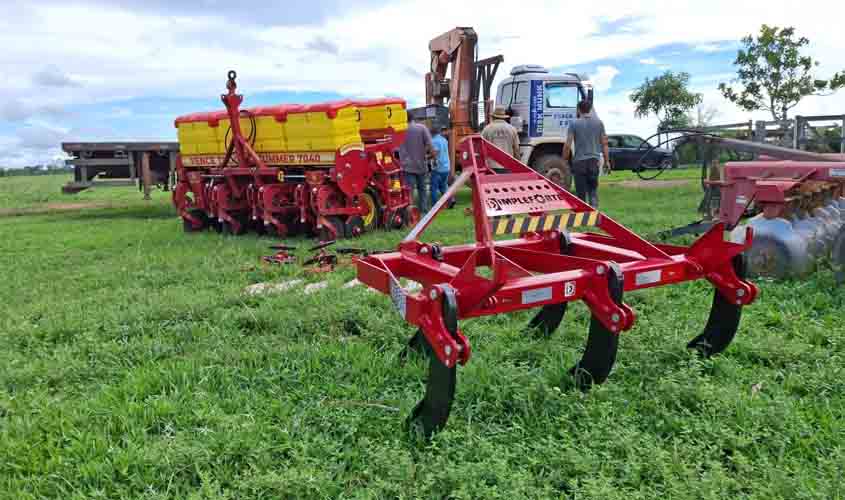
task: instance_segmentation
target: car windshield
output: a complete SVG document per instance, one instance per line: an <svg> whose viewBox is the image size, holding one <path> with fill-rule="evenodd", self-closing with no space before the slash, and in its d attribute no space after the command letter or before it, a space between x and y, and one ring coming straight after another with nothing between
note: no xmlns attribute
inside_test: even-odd
<svg viewBox="0 0 845 500"><path fill-rule="evenodd" d="M624 147L631 148L638 148L647 149L652 147L650 143L646 142L641 138L636 136L625 136L623 139L624 143Z"/></svg>

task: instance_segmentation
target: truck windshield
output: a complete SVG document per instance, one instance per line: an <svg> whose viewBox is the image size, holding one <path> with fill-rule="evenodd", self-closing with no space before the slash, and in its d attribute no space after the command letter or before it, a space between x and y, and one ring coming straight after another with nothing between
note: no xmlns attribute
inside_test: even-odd
<svg viewBox="0 0 845 500"><path fill-rule="evenodd" d="M549 83L545 85L546 106L549 108L575 108L579 100L579 90L577 84L567 83Z"/></svg>
<svg viewBox="0 0 845 500"><path fill-rule="evenodd" d="M502 86L501 94L499 97L499 104L509 107L513 104L523 104L528 102L529 94L529 87L528 82L517 82L512 84L506 84Z"/></svg>

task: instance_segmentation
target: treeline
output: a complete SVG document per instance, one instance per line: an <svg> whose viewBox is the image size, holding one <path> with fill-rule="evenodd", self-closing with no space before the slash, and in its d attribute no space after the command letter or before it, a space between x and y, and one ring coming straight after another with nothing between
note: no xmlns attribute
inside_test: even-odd
<svg viewBox="0 0 845 500"><path fill-rule="evenodd" d="M23 176L57 175L65 175L73 173L73 167L71 166L43 165L18 168L8 168L0 167L0 177Z"/></svg>

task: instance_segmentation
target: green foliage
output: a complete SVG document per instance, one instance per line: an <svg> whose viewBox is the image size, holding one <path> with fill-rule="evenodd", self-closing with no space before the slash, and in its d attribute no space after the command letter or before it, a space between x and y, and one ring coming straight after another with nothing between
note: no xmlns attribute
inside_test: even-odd
<svg viewBox="0 0 845 500"><path fill-rule="evenodd" d="M18 168L6 168L0 167L0 177L25 176L50 175L66 175L73 172L73 167L67 166L48 165L46 166L30 166Z"/></svg>
<svg viewBox="0 0 845 500"><path fill-rule="evenodd" d="M737 81L741 86L738 90L725 83L720 83L719 88L724 96L746 111L764 110L770 112L775 121L787 120L789 110L793 109L805 97L811 95L824 95L845 86L845 72L836 73L830 80L822 80L815 77L811 72L820 63L811 57L802 54L802 49L810 43L806 37L796 37L794 27L780 28L763 24L757 37L749 35L742 39L743 48L739 50L734 63L737 68Z"/></svg>
<svg viewBox="0 0 845 500"><path fill-rule="evenodd" d="M662 75L653 79L646 78L643 84L631 94L630 99L635 105L635 116L641 118L653 114L660 119L659 129L681 128L689 125L687 113L702 102L702 95L698 93L693 93L688 90L690 75L684 72L676 73L668 71Z"/></svg>
<svg viewBox="0 0 845 500"><path fill-rule="evenodd" d="M361 288L341 289L355 271L346 265L330 275L313 277L298 267L261 267L259 259L276 240L254 236L226 237L213 233L183 234L165 193L155 192L150 203L131 187L87 191L63 200L72 203L113 203L111 207L0 218L3 254L0 274L0 498L7 499L457 499L832 499L845 497L845 332L842 327L845 290L835 287L832 274L825 270L802 282L763 283L759 301L746 309L736 340L723 355L703 361L684 346L703 327L713 291L705 281L627 293L624 299L639 313L636 327L622 335L617 364L607 383L586 393L574 390L567 372L583 351L590 313L581 303L572 305L561 328L548 340L522 334L529 312L463 321L461 326L473 345L473 360L459 370L456 402L446 429L427 444L413 440L401 424L423 393L424 361L414 357L403 363L397 355L414 330L395 313L389 299ZM701 192L696 169L667 171L663 178L685 182L673 187L632 189L630 171L601 178L602 204L610 216L646 235L694 219ZM0 208L16 208L47 197L52 204L62 178L0 179ZM470 192L459 192L459 206L434 220L428 240L454 243L471 241L470 219L463 215ZM241 290L250 283L293 279L330 280L331 287L307 297L300 292L249 298ZM354 245L375 249L397 244L404 231L369 233ZM296 239L301 257L310 241Z"/></svg>

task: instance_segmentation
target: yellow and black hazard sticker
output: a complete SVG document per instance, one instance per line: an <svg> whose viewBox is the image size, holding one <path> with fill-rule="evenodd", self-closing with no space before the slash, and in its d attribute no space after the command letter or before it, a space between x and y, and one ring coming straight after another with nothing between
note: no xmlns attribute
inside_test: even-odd
<svg viewBox="0 0 845 500"><path fill-rule="evenodd" d="M496 217L491 220L493 235L514 234L560 230L565 230L578 227L595 226L599 223L600 212L593 211L591 212L574 212L536 216L514 216Z"/></svg>

